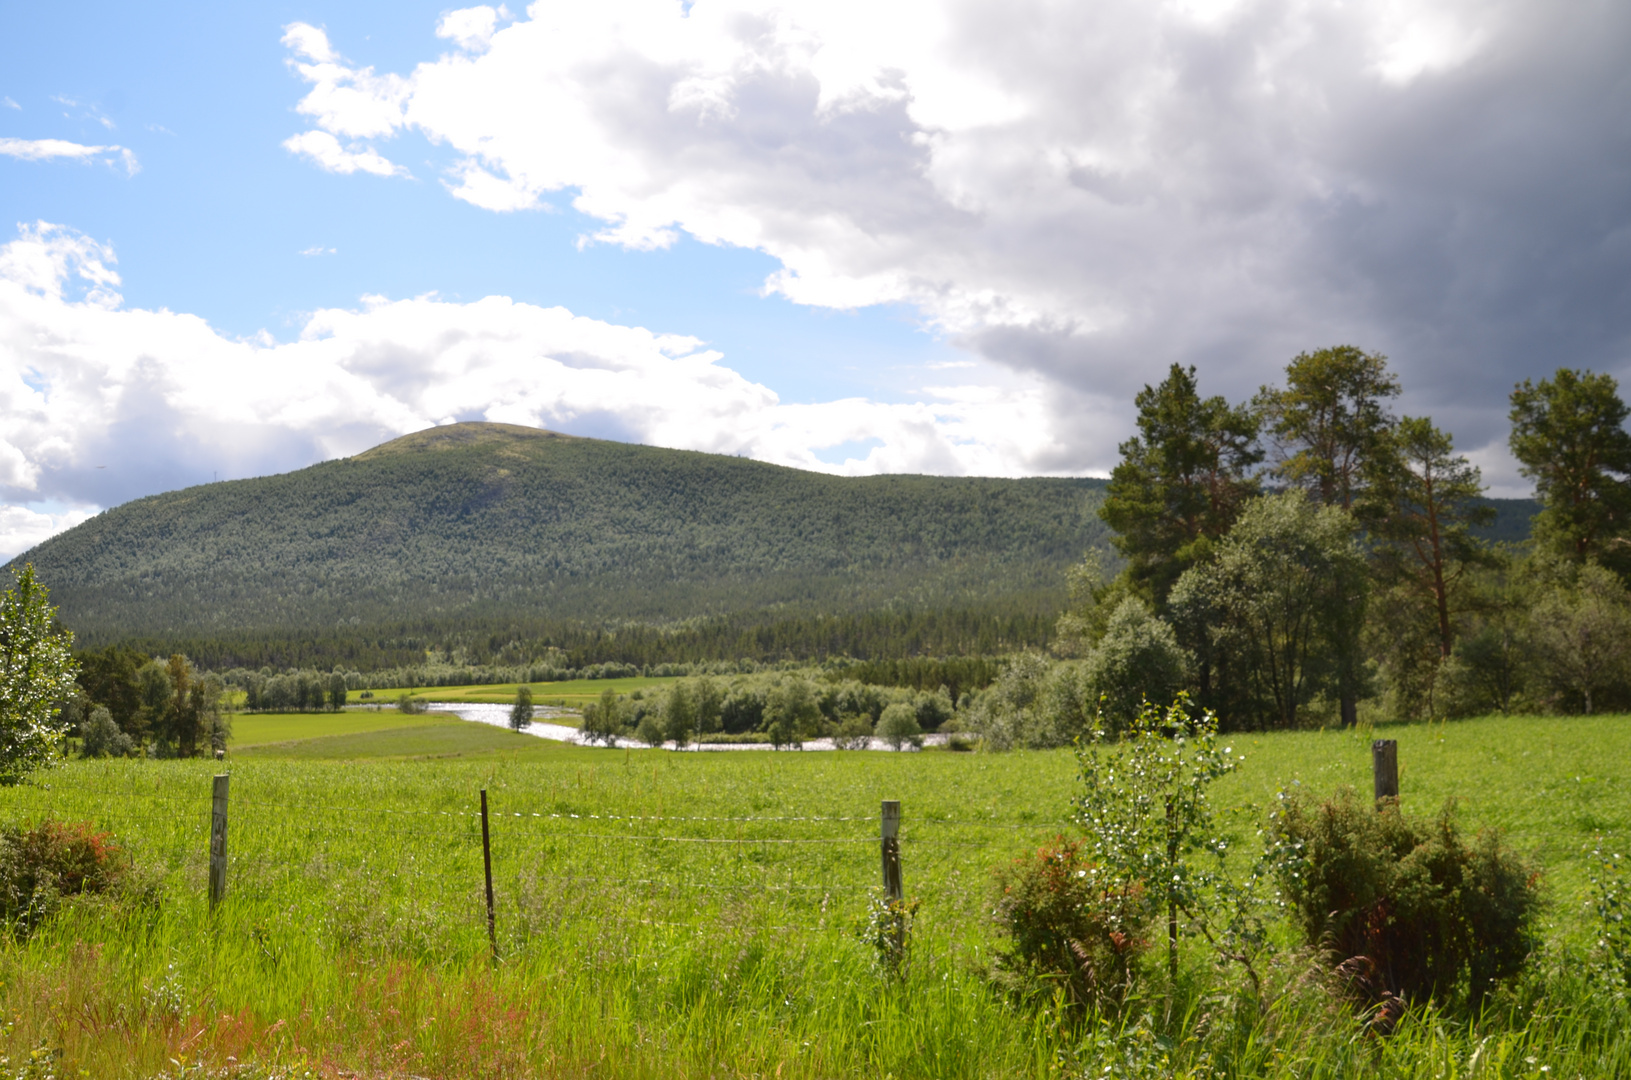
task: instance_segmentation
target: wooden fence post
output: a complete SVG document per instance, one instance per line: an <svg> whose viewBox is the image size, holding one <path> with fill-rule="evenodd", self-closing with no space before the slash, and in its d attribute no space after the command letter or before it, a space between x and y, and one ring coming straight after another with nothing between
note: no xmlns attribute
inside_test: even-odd
<svg viewBox="0 0 1631 1080"><path fill-rule="evenodd" d="M215 775L213 779L212 800L212 819L209 855L209 907L211 911L225 898L227 883L227 840L229 775Z"/></svg>
<svg viewBox="0 0 1631 1080"><path fill-rule="evenodd" d="M493 963L498 962L498 949L496 941L495 909L490 850L487 790L481 788L481 818L485 881L485 893L487 917L487 926Z"/></svg>
<svg viewBox="0 0 1631 1080"><path fill-rule="evenodd" d="M889 901L900 901L903 897L903 890L898 837L900 810L900 801L887 800L882 802L881 817L881 853L883 886Z"/></svg>
<svg viewBox="0 0 1631 1080"><path fill-rule="evenodd" d="M1374 740L1372 744L1374 797L1379 804L1383 799L1392 799L1397 801L1399 794L1397 744L1396 740Z"/></svg>

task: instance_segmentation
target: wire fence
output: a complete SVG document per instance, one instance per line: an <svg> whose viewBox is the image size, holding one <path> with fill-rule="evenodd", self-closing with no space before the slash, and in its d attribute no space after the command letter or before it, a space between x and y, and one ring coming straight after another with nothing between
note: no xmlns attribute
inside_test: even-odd
<svg viewBox="0 0 1631 1080"><path fill-rule="evenodd" d="M13 820L87 820L169 874L176 889L201 891L217 872L224 874L224 904L303 898L311 918L335 919L333 908L362 895L380 919L413 919L431 910L468 911L467 930L484 932L485 867L490 865L496 918L520 922L604 917L608 907L629 924L670 928L716 920L721 905L752 907L767 930L825 925L842 912L859 913L875 898L891 895L941 901L944 907L973 915L989 897L992 870L1066 829L1064 822L911 816L909 806L877 814L671 814L574 812L490 801L484 822L479 790L463 805L415 808L290 799L286 793L237 782L225 804L213 806L207 787L192 798L139 786L0 789L0 812ZM684 894L698 900L662 908L657 898ZM217 832L225 839L224 852L211 847ZM224 809L224 827L211 819Z"/></svg>

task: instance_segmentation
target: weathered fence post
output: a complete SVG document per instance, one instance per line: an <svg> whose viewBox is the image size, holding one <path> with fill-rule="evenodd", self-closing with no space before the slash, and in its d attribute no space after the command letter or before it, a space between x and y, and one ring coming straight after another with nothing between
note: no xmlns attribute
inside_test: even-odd
<svg viewBox="0 0 1631 1080"><path fill-rule="evenodd" d="M225 898L227 881L227 840L229 775L215 775L213 779L212 800L212 818L209 854L209 906L212 911Z"/></svg>
<svg viewBox="0 0 1631 1080"><path fill-rule="evenodd" d="M1379 803L1384 799L1398 800L1399 794L1397 744L1396 740L1374 740L1372 745L1373 765L1374 799Z"/></svg>
<svg viewBox="0 0 1631 1080"><path fill-rule="evenodd" d="M898 833L899 829L900 801L887 800L882 802L881 815L881 852L883 887L890 902L902 900L903 892Z"/></svg>
<svg viewBox="0 0 1631 1080"><path fill-rule="evenodd" d="M498 947L496 941L495 906L491 863L487 793L486 789L481 789L481 819L485 882L485 893L487 917L487 926L493 963L498 962Z"/></svg>

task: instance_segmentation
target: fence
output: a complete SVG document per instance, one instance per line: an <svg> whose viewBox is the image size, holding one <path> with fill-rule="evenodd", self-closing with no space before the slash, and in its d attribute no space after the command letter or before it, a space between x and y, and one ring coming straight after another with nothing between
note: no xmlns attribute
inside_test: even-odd
<svg viewBox="0 0 1631 1080"><path fill-rule="evenodd" d="M294 791L268 789L254 775L218 775L194 797L147 787L132 768L117 787L12 790L0 796L0 809L95 823L162 868L180 896L191 890L212 909L279 901L289 910L276 921L367 943L403 944L424 954L444 951L452 927L459 951L506 955L534 935L611 913L618 924L714 931L731 921L773 932L852 928L874 897L926 899L945 925L983 920L990 908L993 869L1069 828L1066 820L912 817L898 800L880 801L878 813L793 814L587 813L558 809L538 796L476 789L460 805L444 800L424 808L296 799ZM185 782L198 786L206 778L194 770Z"/></svg>

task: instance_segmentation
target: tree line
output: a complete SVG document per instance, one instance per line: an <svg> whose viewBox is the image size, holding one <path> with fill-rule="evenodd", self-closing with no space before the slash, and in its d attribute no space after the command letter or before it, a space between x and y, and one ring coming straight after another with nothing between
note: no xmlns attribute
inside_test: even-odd
<svg viewBox="0 0 1631 1080"><path fill-rule="evenodd" d="M1111 721L1183 691L1235 729L1270 729L1358 721L1362 709L1378 717L1414 719L1519 710L1586 712L1631 704L1631 436L1624 427L1628 412L1612 376L1566 369L1516 385L1510 397L1510 446L1541 503L1528 543L1497 544L1482 537L1493 516L1479 471L1429 417L1396 416L1390 406L1402 390L1385 357L1346 346L1298 355L1286 368L1284 385L1265 386L1248 402L1201 395L1195 369L1173 365L1164 381L1137 394L1137 435L1123 443L1101 510L1120 566L1092 556L1070 574L1071 606L1055 627L1053 654L1013 666L982 699L975 721L995 744L1064 742L1094 718L1101 697Z"/></svg>
<svg viewBox="0 0 1631 1080"><path fill-rule="evenodd" d="M761 664L821 662L831 657L884 662L903 657L992 656L1049 645L1061 607L1057 584L974 606L956 605L850 613L794 615L760 612L707 615L670 623L534 618L491 618L476 612L360 625L331 625L302 630L221 631L205 635L122 635L116 644L154 655L183 654L207 669L413 671L433 666L580 671L614 665L644 670L663 665L698 665L749 660ZM542 681L512 677L491 681Z"/></svg>

